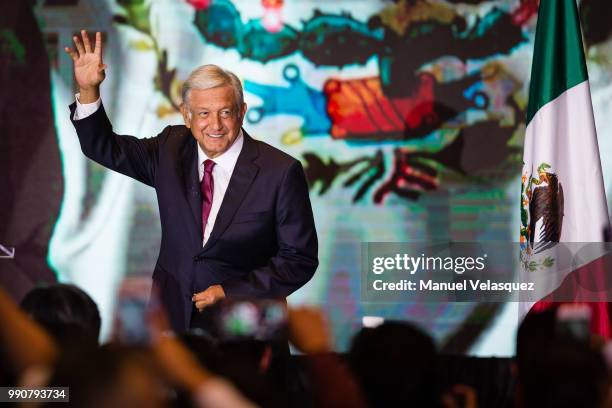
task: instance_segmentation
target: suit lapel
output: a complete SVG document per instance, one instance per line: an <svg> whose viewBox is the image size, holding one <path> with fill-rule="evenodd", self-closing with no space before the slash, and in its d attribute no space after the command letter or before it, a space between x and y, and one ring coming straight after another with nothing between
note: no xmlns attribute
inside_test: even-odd
<svg viewBox="0 0 612 408"><path fill-rule="evenodd" d="M198 166L197 143L193 137L189 134L189 138L183 150L181 160L183 175L183 179L186 198L190 208L193 220L193 224L195 228L193 232L200 246L203 239L202 234L201 196L198 172Z"/></svg>
<svg viewBox="0 0 612 408"><path fill-rule="evenodd" d="M240 206L260 168L252 162L258 155L258 148L256 142L243 130L244 143L231 177L229 184L222 202L211 234L207 242L202 251L207 251L229 226L236 212Z"/></svg>

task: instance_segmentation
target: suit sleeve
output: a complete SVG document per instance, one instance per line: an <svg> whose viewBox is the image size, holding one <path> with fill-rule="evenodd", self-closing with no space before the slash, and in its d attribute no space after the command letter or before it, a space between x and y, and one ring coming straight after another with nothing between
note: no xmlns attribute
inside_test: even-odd
<svg viewBox="0 0 612 408"><path fill-rule="evenodd" d="M73 120L76 104L70 104L71 120L77 133L82 150L85 156L106 167L151 186L154 186L158 159L158 144L161 136L147 139L140 139L132 136L118 135L114 131L102 105L95 113L80 120ZM166 133L170 129L167 127L162 134Z"/></svg>
<svg viewBox="0 0 612 408"><path fill-rule="evenodd" d="M253 270L247 277L223 282L222 286L227 296L236 297L284 298L302 286L311 279L318 265L318 244L317 237L305 174L299 161L295 161L288 169L283 179L277 199L276 214L276 229L278 244L278 250L266 266Z"/></svg>

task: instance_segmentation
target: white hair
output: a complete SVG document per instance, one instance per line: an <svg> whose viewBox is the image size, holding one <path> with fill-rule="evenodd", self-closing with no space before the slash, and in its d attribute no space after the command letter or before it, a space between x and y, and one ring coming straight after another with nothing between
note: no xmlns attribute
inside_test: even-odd
<svg viewBox="0 0 612 408"><path fill-rule="evenodd" d="M207 64L199 67L192 71L187 79L182 86L181 94L183 103L189 108L189 98L191 90L204 90L229 85L231 86L234 92L238 113L242 108L244 101L243 91L241 83L237 76L233 73L218 66L213 64Z"/></svg>

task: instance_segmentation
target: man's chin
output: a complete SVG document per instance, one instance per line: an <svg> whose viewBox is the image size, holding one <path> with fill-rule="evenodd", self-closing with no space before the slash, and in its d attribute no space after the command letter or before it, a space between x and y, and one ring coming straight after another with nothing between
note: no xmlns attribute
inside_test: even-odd
<svg viewBox="0 0 612 408"><path fill-rule="evenodd" d="M224 142L223 146L209 146L211 145L205 146L204 152L211 158L214 158L218 156L226 151L228 147Z"/></svg>

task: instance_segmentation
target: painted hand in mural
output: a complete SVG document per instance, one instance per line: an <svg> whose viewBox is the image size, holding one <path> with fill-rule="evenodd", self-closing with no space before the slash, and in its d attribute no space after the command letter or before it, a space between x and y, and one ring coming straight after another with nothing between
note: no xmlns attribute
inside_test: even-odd
<svg viewBox="0 0 612 408"><path fill-rule="evenodd" d="M103 62L102 55L102 36L100 32L96 32L95 39L95 45L93 49L88 34L85 30L81 30L81 35L82 39L77 36L72 37L75 44L75 50L67 47L64 50L69 54L73 61L75 78L81 92L81 101L84 103L93 102L98 99L99 93L99 85L105 78L105 71L106 66Z"/></svg>

